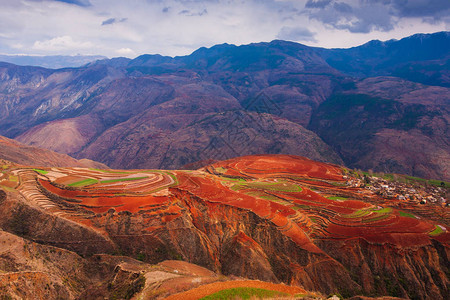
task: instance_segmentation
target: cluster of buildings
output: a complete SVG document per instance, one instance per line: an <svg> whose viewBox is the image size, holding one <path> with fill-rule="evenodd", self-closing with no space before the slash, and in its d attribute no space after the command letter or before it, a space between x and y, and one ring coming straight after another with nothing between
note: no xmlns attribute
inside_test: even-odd
<svg viewBox="0 0 450 300"><path fill-rule="evenodd" d="M369 176L365 175L362 179L354 177L347 177L347 185L353 187L363 187L382 197L387 198L396 199L402 201L411 201L422 204L437 204L443 206L450 206L450 191L448 188L431 185L423 183L418 183L416 184L400 182L395 180L387 180L383 178L374 176Z"/></svg>

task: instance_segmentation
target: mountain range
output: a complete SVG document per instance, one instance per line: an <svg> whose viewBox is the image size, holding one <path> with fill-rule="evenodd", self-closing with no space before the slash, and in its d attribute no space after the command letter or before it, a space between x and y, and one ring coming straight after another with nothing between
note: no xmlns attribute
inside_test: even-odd
<svg viewBox="0 0 450 300"><path fill-rule="evenodd" d="M419 34L400 40L383 42L375 41L351 49L321 49L281 40L240 46L224 44L200 49L187 56L169 57L158 55L143 55L133 59L119 58L99 60L78 68L52 70L39 67L19 66L8 63L0 63L0 134L29 145L46 148L78 158L87 158L102 162L113 168L155 168L174 169L200 161L221 160L244 155L268 153L302 155L316 160L344 164L348 167L400 173L429 178L450 180L449 106L450 102L450 35L447 31L433 34Z"/></svg>

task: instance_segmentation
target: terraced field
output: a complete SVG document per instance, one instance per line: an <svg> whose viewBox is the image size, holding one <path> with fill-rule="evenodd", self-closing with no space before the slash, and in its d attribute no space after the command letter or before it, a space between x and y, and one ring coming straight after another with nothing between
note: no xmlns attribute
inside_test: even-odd
<svg viewBox="0 0 450 300"><path fill-rule="evenodd" d="M450 234L447 228L441 224L436 231L438 224L434 224L413 215L387 207L381 207L371 204L370 198L364 197L365 191L335 184L344 182L341 167L311 161L303 158L286 156L254 156L216 163L198 171L122 170L106 170L78 168L23 169L14 171L12 175L2 174L9 179L2 184L14 187L9 178L17 176L20 180L17 190L32 203L57 215L74 216L88 216L90 211L97 214L105 213L111 209L117 212L127 211L133 213L149 210L173 217L164 217L165 221L178 217L180 208L173 205L174 196L181 191L187 191L208 203L219 203L251 211L260 217L269 220L281 231L304 249L314 252L323 252L314 243L313 239L338 239L361 238L378 243L392 243L400 246L427 243L430 237L448 242ZM59 197L61 201L52 201L52 195ZM70 212L75 204L78 210ZM405 238L402 233L407 234L411 238ZM318 191L325 188L326 193Z"/></svg>
<svg viewBox="0 0 450 300"><path fill-rule="evenodd" d="M438 243L448 250L450 239L449 228L445 225L417 215L412 211L424 208L411 204L407 211L396 209L395 200L382 198L366 189L347 186L342 167L312 161L302 157L278 155L244 157L216 163L196 171L128 170L105 170L81 168L15 168L1 173L0 186L19 192L29 205L44 211L48 214L74 222L91 229L111 240L121 249L133 256L153 262L176 258L196 263L216 271L248 277L253 279L280 280L314 289L308 278L318 273L314 268L324 268L337 276L349 276L341 266L347 262L342 253L330 251L329 245L349 245L355 241L363 241L374 247L382 246L391 249L416 249ZM449 219L449 208L436 205L427 207L433 213ZM365 288L369 291L375 287L365 287L364 282L348 278L358 289ZM277 264L284 267L283 272L290 275L289 279L277 273ZM299 253L309 253L309 259L303 259ZM241 249L242 255L226 249ZM280 257L277 251L282 251L285 257ZM439 280L448 281L443 274ZM234 253L231 257L227 251Z"/></svg>
<svg viewBox="0 0 450 300"><path fill-rule="evenodd" d="M442 241L448 242L450 238L449 229L440 224L441 231L434 228L438 225L409 213L387 207L380 207L374 203L387 202L361 188L350 188L339 184L345 181L340 167L292 157L292 159L282 159L278 156L266 156L262 157L250 157L220 162L206 168L207 171L222 178L223 185L228 187L233 191L258 198L255 202L262 201L271 202L270 207L266 206L267 211L261 212L260 216L271 216L270 211L285 212L280 216L286 216L286 220L291 220L295 213L304 215L302 223L293 222L311 237L323 239L342 239L363 238L368 241L378 243L388 243L400 246L409 246L429 243L430 235ZM450 219L449 208L433 207L440 212ZM259 208L263 206L259 203L252 206ZM276 205L284 204L282 210ZM203 187L202 183L196 186ZM418 206L418 210L423 208Z"/></svg>

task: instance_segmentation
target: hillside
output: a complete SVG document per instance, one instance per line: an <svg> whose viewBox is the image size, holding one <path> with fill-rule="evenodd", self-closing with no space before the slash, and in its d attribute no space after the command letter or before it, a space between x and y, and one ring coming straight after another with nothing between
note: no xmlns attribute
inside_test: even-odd
<svg viewBox="0 0 450 300"><path fill-rule="evenodd" d="M324 295L339 293L346 297L358 295L427 299L447 299L449 295L448 263L450 240L450 220L445 188L386 181L375 177L365 176L339 166L313 161L303 157L283 155L253 155L221 161L195 171L179 170L111 170L72 168L43 168L37 169L4 165L0 187L7 187L0 201L0 221L1 237L18 243L6 243L17 250L3 246L0 267L0 289L12 295L24 295L24 291L15 287L31 282L34 291L49 295L59 293L67 298L122 297L142 292L161 297L218 280L214 273L228 276L226 280L240 278L292 285L290 295L301 292L294 287ZM17 274L37 275L29 271L43 272L48 277L17 279ZM176 259L193 263L209 270L189 265L160 262ZM180 272L188 277L177 277ZM24 255L14 256L20 250ZM160 263L158 267L147 265Z"/></svg>
<svg viewBox="0 0 450 300"><path fill-rule="evenodd" d="M375 42L349 49L319 49L281 40L238 46L226 44L200 49L187 56L167 57L156 55L143 55L133 60L121 59L101 60L79 68L54 70L32 67L21 67L5 63L0 64L0 134L27 144L47 148L79 158L95 159L116 168L176 168L202 160L225 159L247 154L294 154L334 163L344 163L349 167L401 173L422 177L450 180L449 101L448 72L449 34L445 33L417 35L397 41ZM213 146L220 150L208 151ZM408 55L403 55L404 49L408 49Z"/></svg>
<svg viewBox="0 0 450 300"><path fill-rule="evenodd" d="M0 136L0 159L17 164L27 166L61 167L80 167L103 168L109 168L105 165L88 159L77 160L67 155L58 153L48 150L22 144L14 140Z"/></svg>
<svg viewBox="0 0 450 300"><path fill-rule="evenodd" d="M448 125L450 121L450 94L447 88L425 86L421 84L409 82L395 77L376 77L359 81L354 90L335 94L320 105L312 118L309 128L323 138L324 141L337 151L346 164L355 168L370 169L387 172L394 170L398 173L407 174L414 174L419 177L448 179L450 172L450 133Z"/></svg>

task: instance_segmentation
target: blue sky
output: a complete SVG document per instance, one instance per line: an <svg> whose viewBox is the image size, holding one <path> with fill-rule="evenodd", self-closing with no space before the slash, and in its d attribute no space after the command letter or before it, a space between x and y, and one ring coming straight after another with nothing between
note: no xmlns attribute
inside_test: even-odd
<svg viewBox="0 0 450 300"><path fill-rule="evenodd" d="M450 0L247 0L98 0L0 0L0 54L64 55L89 54L113 57L122 56L133 57L146 53L157 53L171 56L188 54L200 47L223 43L242 44L280 39L295 41L311 46L340 48L355 46L373 39L387 40L400 38L416 33L427 33L446 30L450 30Z"/></svg>

